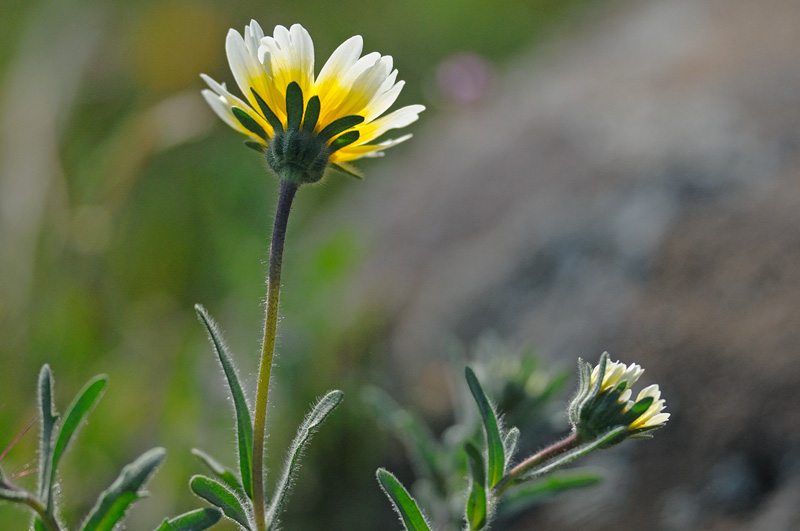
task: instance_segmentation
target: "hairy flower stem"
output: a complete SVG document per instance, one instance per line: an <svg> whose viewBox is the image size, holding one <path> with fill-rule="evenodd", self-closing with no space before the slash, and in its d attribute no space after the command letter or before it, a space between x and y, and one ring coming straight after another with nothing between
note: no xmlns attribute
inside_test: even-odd
<svg viewBox="0 0 800 531"><path fill-rule="evenodd" d="M577 432L572 432L568 437L546 448L523 461L508 472L493 488L494 494L498 498L505 490L514 485L516 480L535 467L544 463L562 454L571 450L583 443Z"/></svg>
<svg viewBox="0 0 800 531"><path fill-rule="evenodd" d="M254 515L257 531L265 531L264 466L264 447L266 431L266 418L269 387L274 353L278 315L281 270L286 230L292 203L298 188L297 184L281 179L279 196L272 236L267 284L267 296L264 335L258 380L255 409L252 467L252 488Z"/></svg>

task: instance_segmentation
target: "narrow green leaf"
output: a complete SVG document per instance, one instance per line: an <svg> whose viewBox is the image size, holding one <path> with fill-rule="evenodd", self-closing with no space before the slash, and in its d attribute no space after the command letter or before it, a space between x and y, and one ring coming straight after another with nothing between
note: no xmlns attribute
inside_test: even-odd
<svg viewBox="0 0 800 531"><path fill-rule="evenodd" d="M526 482L550 472L600 448L614 440L622 433L627 430L627 427L622 426L613 429L591 442L578 447L562 455L542 466L531 470L514 482L516 484Z"/></svg>
<svg viewBox="0 0 800 531"><path fill-rule="evenodd" d="M48 512L52 512L53 506L52 487L53 453L54 449L53 444L55 437L55 425L59 417L53 403L53 388L54 382L49 365L45 364L40 371L38 382L38 398L40 413L41 426L39 452L39 460L38 497L47 508Z"/></svg>
<svg viewBox="0 0 800 531"><path fill-rule="evenodd" d="M242 498L248 498L241 483L232 471L217 461L208 454L198 449L192 449L191 453L197 457L202 462L224 483Z"/></svg>
<svg viewBox="0 0 800 531"><path fill-rule="evenodd" d="M359 170L350 164L343 162L337 163L330 163L330 166L337 171L354 178L361 180L363 180L364 176Z"/></svg>
<svg viewBox="0 0 800 531"><path fill-rule="evenodd" d="M487 505L486 480L483 458L480 451L471 443L466 443L465 449L469 458L469 464L472 480L466 507L466 517L470 531L479 531L485 528L487 521L488 509Z"/></svg>
<svg viewBox="0 0 800 531"><path fill-rule="evenodd" d="M286 97L287 123L287 130L294 129L299 130L300 128L303 114L304 103L302 90L298 83L293 81L287 86Z"/></svg>
<svg viewBox="0 0 800 531"><path fill-rule="evenodd" d="M244 145L262 154L265 154L267 150L267 146L264 145L258 142L252 141L246 141L245 140Z"/></svg>
<svg viewBox="0 0 800 531"><path fill-rule="evenodd" d="M505 515L513 515L535 504L543 502L562 492L579 488L583 488L595 485L602 481L602 475L594 471L583 469L554 473L542 479L510 490L504 494L501 508L501 512Z"/></svg>
<svg viewBox="0 0 800 531"><path fill-rule="evenodd" d="M331 142L329 149L329 153L333 153L351 144L356 141L360 137L360 133L354 129L353 131L349 131L341 135Z"/></svg>
<svg viewBox="0 0 800 531"><path fill-rule="evenodd" d="M468 385L478 407L482 419L487 445L487 477L490 488L497 484L503 476L504 470L504 449L499 429L499 424L495 413L478 380L470 366L465 368L465 374Z"/></svg>
<svg viewBox="0 0 800 531"><path fill-rule="evenodd" d="M251 87L251 91L259 106L264 117L274 130L274 134L276 134L283 131L283 125L278 117L255 90Z"/></svg>
<svg viewBox="0 0 800 531"><path fill-rule="evenodd" d="M234 115L243 127L244 127L249 131L266 141L268 140L268 135L261 125L245 111L237 107L232 107L231 110Z"/></svg>
<svg viewBox="0 0 800 531"><path fill-rule="evenodd" d="M222 518L222 513L215 508L203 508L188 512L171 519L165 520L155 531L201 531L206 529L217 523Z"/></svg>
<svg viewBox="0 0 800 531"><path fill-rule="evenodd" d="M48 531L48 530L45 525L39 517L36 517L34 521L34 531Z"/></svg>
<svg viewBox="0 0 800 531"><path fill-rule="evenodd" d="M211 478L200 475L195 475L190 480L190 488L195 494L222 510L225 516L236 522L247 530L251 529L246 511L237 495L225 485Z"/></svg>
<svg viewBox="0 0 800 531"><path fill-rule="evenodd" d="M129 506L143 496L141 489L163 460L167 452L162 448L154 448L147 451L134 461L123 468L120 474L108 488L101 493L95 506L90 512L81 528L82 531L111 531L124 516Z"/></svg>
<svg viewBox="0 0 800 531"><path fill-rule="evenodd" d="M277 484L275 493L271 501L265 517L266 529L274 529L278 522L278 516L284 505L292 479L298 468L300 458L305 447L313 434L340 403L344 395L341 390L330 391L319 400L301 424L295 438L290 447L281 477Z"/></svg>
<svg viewBox="0 0 800 531"><path fill-rule="evenodd" d="M67 410L56 441L53 454L53 461L51 473L51 485L55 480L55 476L59 462L74 435L89 412L94 406L101 396L107 384L107 377L104 375L99 375L89 380L70 405Z"/></svg>
<svg viewBox="0 0 800 531"><path fill-rule="evenodd" d="M398 513L404 526L407 531L430 531L430 526L421 512L417 503L414 499L392 473L379 467L376 474L379 483L382 489L390 500L394 508Z"/></svg>
<svg viewBox="0 0 800 531"><path fill-rule="evenodd" d="M364 117L357 115L349 115L335 120L322 129L317 136L321 142L326 143L332 138L341 133L363 122L364 121Z"/></svg>
<svg viewBox="0 0 800 531"><path fill-rule="evenodd" d="M319 96L315 95L309 101L305 111L305 116L304 116L302 129L305 131L313 132L318 120L320 111L320 100Z"/></svg>
<svg viewBox="0 0 800 531"><path fill-rule="evenodd" d="M504 435L503 444L506 466L507 468L517 450L520 437L520 430L516 427L513 427Z"/></svg>
<svg viewBox="0 0 800 531"><path fill-rule="evenodd" d="M195 309L201 321L206 328L225 375L233 401L236 417L239 461L242 484L248 497L252 497L252 479L251 475L252 465L253 431L253 424L251 417L250 410L240 384L238 376L227 347L215 323L201 305L196 305Z"/></svg>

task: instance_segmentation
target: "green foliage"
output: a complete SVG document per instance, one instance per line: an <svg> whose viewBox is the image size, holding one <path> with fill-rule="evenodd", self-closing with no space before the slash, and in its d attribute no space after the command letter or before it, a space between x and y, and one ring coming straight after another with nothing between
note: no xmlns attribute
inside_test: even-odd
<svg viewBox="0 0 800 531"><path fill-rule="evenodd" d="M76 432L87 415L102 395L107 383L107 376L99 375L90 380L78 394L67 410L66 415L60 429L53 452L50 485L54 484L56 471L60 460Z"/></svg>
<svg viewBox="0 0 800 531"><path fill-rule="evenodd" d="M417 503L394 475L390 472L382 468L377 470L376 476L381 487L392 503L393 506L398 513L404 526L407 531L430 531L430 527L420 510Z"/></svg>
<svg viewBox="0 0 800 531"><path fill-rule="evenodd" d="M292 479L296 473L303 450L313 434L339 404L343 398L343 392L336 390L329 392L317 402L299 428L296 436L290 447L283 472L277 486L268 510L266 514L267 529L274 529L277 524L280 512L284 505Z"/></svg>
<svg viewBox="0 0 800 531"><path fill-rule="evenodd" d="M207 453L193 448L192 453L214 473L220 481L201 475L192 476L190 487L195 494L222 510L223 515L247 530L253 529L252 516L254 512L252 490L252 461L253 427L249 408L230 354L217 326L202 306L196 304L195 308L208 333L226 377L226 381L234 403L238 440L238 454L242 481L229 469ZM312 436L343 399L343 393L337 390L329 392L317 401L298 429L297 433L288 450L284 467L266 511L265 520L267 529L276 529L294 477L298 469L303 452Z"/></svg>
<svg viewBox="0 0 800 531"><path fill-rule="evenodd" d="M41 420L40 463L37 493L32 493L10 482L0 470L0 499L25 505L35 513L33 527L35 531L58 531L65 528L58 520L54 495L58 466L76 433L105 390L107 379L103 374L89 380L71 402L61 424L53 400L54 380L48 365L44 365L40 372L38 383L38 400ZM155 448L146 452L133 462L125 466L114 482L100 496L81 527L81 531L111 531L121 522L130 506L143 495L142 488L163 460L166 452L163 448ZM210 526L220 518L212 512L195 512L164 522L160 528L178 531L200 530Z"/></svg>
<svg viewBox="0 0 800 531"><path fill-rule="evenodd" d="M467 366L465 373L468 386L475 400L482 419L487 450L487 477L489 486L492 487L503 477L505 460L504 447L497 416L472 369Z"/></svg>
<svg viewBox="0 0 800 531"><path fill-rule="evenodd" d="M245 491L240 481L232 471L217 461L212 457L203 451L196 449L192 449L191 453L197 457L202 462L224 483L241 497L249 497Z"/></svg>
<svg viewBox="0 0 800 531"><path fill-rule="evenodd" d="M190 479L190 488L196 495L222 510L224 515L239 524L243 529L248 530L252 529L251 524L241 500L237 496L229 487L211 478L197 474Z"/></svg>
<svg viewBox="0 0 800 531"><path fill-rule="evenodd" d="M154 448L147 451L134 461L123 468L120 474L108 488L100 494L96 504L81 527L81 531L111 531L123 518L130 505L143 496L141 489L163 460L166 454L164 448Z"/></svg>
<svg viewBox="0 0 800 531"><path fill-rule="evenodd" d="M205 326L225 375L229 390L233 400L236 420L238 446L239 468L241 476L241 483L248 497L252 496L252 478L253 424L250 413L250 409L239 381L238 375L227 347L215 323L201 305L196 305L195 309L201 321Z"/></svg>
<svg viewBox="0 0 800 531"><path fill-rule="evenodd" d="M53 380L49 365L44 365L40 372L38 386L38 397L41 426L39 453L39 467L38 496L51 513L53 507L52 492L53 466L53 447L55 424L59 417L53 402Z"/></svg>
<svg viewBox="0 0 800 531"><path fill-rule="evenodd" d="M485 466L483 457L478 449L471 443L467 443L465 449L469 458L469 462L472 481L469 489L469 493L466 506L466 518L470 531L477 531L483 529L487 523L488 515Z"/></svg>
<svg viewBox="0 0 800 531"><path fill-rule="evenodd" d="M503 509L506 514L514 514L523 511L532 506L543 502L562 492L597 485L603 480L599 472L586 469L580 469L554 473L539 480L531 482L509 490L503 497Z"/></svg>
<svg viewBox="0 0 800 531"><path fill-rule="evenodd" d="M523 444L522 431L514 426L504 432L499 415L491 403L502 401L496 396L490 397L485 389L493 389L515 413L515 417L524 425L536 425L536 417L547 411L565 381L561 376L544 373L530 357L528 353L515 360L503 345L495 341L490 342L484 339L480 344L475 370L469 367L465 369L466 391L456 395L477 414L459 416L455 425L445 430L441 440L437 441L419 417L397 405L381 391L371 389L364 394L379 420L394 431L404 442L419 479L415 483L415 492L424 507L437 514L437 523L448 529L486 530L494 520L506 518L538 501L567 490L589 486L600 480L597 474L579 470L572 475L539 480L542 471L548 473L602 446L606 438L584 446L571 438L553 447L552 455L547 454L529 468L517 469L530 458L513 468L512 461ZM442 508L452 508L463 507L463 512L442 513ZM403 489L408 498L405 503L418 503ZM531 408L526 411L515 411L521 404ZM482 374L487 382L480 381L477 374ZM487 351L488 344L492 346L494 355ZM530 480L536 480L530 489ZM551 426L548 431L555 434Z"/></svg>
<svg viewBox="0 0 800 531"><path fill-rule="evenodd" d="M216 508L204 508L197 509L171 519L165 520L155 531L202 531L212 526L218 522L223 515Z"/></svg>

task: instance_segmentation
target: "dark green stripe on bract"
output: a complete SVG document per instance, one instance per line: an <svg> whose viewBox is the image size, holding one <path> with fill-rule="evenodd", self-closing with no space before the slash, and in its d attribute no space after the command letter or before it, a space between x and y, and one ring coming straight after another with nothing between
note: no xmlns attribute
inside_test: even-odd
<svg viewBox="0 0 800 531"><path fill-rule="evenodd" d="M359 139L360 133L354 130L343 134L337 138L330 144L329 149L329 153L333 153L349 145Z"/></svg>
<svg viewBox="0 0 800 531"><path fill-rule="evenodd" d="M236 107L232 107L232 112L243 127L254 134L267 141L268 137L265 130L247 113L241 109Z"/></svg>
<svg viewBox="0 0 800 531"><path fill-rule="evenodd" d="M300 129L303 113L304 102L302 90L297 82L293 82L288 85L286 95L287 125L287 131L293 129Z"/></svg>
<svg viewBox="0 0 800 531"><path fill-rule="evenodd" d="M275 134L283 130L283 125L279 119L272 110L255 90L251 87L251 92L255 98L261 110L264 117L273 129Z"/></svg>
<svg viewBox="0 0 800 531"><path fill-rule="evenodd" d="M318 120L321 106L319 96L314 96L310 99L306 108L302 128L304 131L313 132Z"/></svg>
<svg viewBox="0 0 800 531"><path fill-rule="evenodd" d="M317 136L321 142L326 143L332 138L341 133L363 122L364 122L364 117L357 115L350 115L338 119L332 122L323 129Z"/></svg>

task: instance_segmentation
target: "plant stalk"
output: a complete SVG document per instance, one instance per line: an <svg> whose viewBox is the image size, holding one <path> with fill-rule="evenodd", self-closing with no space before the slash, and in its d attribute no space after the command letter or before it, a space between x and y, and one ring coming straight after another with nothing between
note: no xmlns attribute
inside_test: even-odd
<svg viewBox="0 0 800 531"><path fill-rule="evenodd" d="M6 492L15 493L14 498L10 500L26 505L35 512L47 531L62 531L60 526L55 518L47 509L44 503L31 493L26 490L4 482L0 482L0 488L3 488Z"/></svg>
<svg viewBox="0 0 800 531"><path fill-rule="evenodd" d="M554 458L579 446L582 442L577 432L572 432L568 437L550 446L531 456L513 468L493 487L494 495L498 498L505 490L514 485L516 479L517 479L535 467L540 465Z"/></svg>
<svg viewBox="0 0 800 531"><path fill-rule="evenodd" d="M275 346L279 299L281 270L286 230L292 203L298 188L297 184L281 180L280 189L271 243L267 284L267 295L264 334L258 379L255 409L252 466L252 487L254 515L257 531L265 531L264 460L264 449L266 430L266 419L269 389Z"/></svg>

